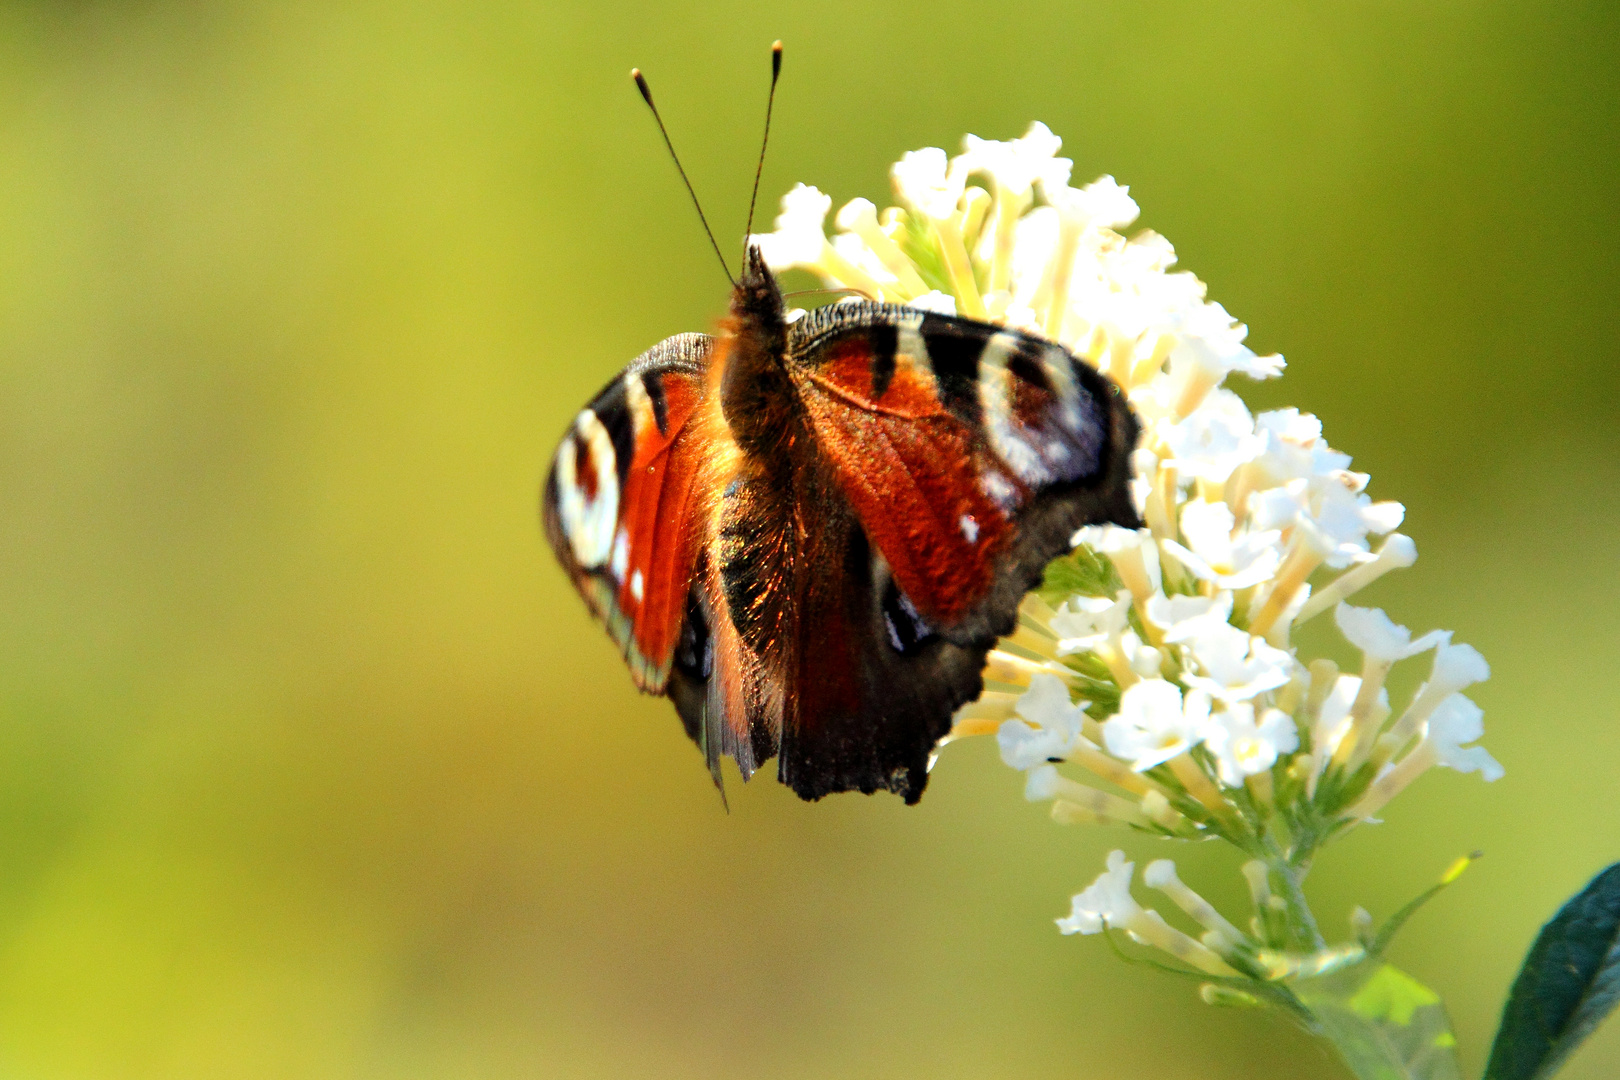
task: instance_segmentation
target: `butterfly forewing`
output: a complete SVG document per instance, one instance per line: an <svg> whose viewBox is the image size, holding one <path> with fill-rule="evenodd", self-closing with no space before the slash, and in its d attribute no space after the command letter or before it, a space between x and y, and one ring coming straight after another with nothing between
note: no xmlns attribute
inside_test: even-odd
<svg viewBox="0 0 1620 1080"><path fill-rule="evenodd" d="M663 691L687 611L688 592L702 543L706 492L714 483L712 449L698 430L713 339L698 333L669 338L634 361L581 411L557 451L543 496L545 529L550 542L586 602L620 648L640 689L654 693Z"/></svg>
<svg viewBox="0 0 1620 1080"><path fill-rule="evenodd" d="M987 324L890 305L846 304L816 312L791 328L789 363L821 450L905 595L924 617L961 641L1006 632L1029 571L1015 577L1009 589L994 588L1012 566L1046 562L1065 549L1075 527L1100 520L1135 521L1124 491L1125 460L1135 440L1135 423L1112 384L1053 342Z"/></svg>

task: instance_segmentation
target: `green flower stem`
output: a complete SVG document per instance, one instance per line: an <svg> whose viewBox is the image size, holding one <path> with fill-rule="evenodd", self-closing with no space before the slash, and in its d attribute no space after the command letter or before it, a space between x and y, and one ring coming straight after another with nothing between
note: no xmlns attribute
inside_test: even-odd
<svg viewBox="0 0 1620 1080"><path fill-rule="evenodd" d="M1256 853L1266 864L1282 887L1281 893L1290 913L1290 930L1292 934L1303 936L1303 943L1314 951L1326 948L1326 942L1308 905L1302 886L1305 871L1284 855L1269 832L1260 837L1261 850Z"/></svg>

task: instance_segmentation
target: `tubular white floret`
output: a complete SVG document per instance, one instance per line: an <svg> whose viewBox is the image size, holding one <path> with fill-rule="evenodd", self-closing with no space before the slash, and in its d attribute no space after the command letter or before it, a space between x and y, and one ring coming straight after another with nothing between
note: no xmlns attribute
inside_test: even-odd
<svg viewBox="0 0 1620 1080"><path fill-rule="evenodd" d="M1489 665L1477 650L1466 644L1453 645L1448 642L1436 649L1430 679L1422 686L1407 710L1392 727L1390 734L1404 741L1417 726L1428 718L1441 703L1460 690L1490 677Z"/></svg>
<svg viewBox="0 0 1620 1080"><path fill-rule="evenodd" d="M1231 976L1239 973L1206 945L1169 926L1156 911L1143 909L1129 893L1134 864L1125 860L1124 852L1116 850L1107 857L1107 870L1083 892L1072 897L1070 916L1056 921L1062 933L1096 934L1110 928L1123 930L1140 943L1155 947L1208 974Z"/></svg>
<svg viewBox="0 0 1620 1080"><path fill-rule="evenodd" d="M1180 880L1173 860L1161 859L1149 864L1144 870L1143 879L1144 884L1165 894L1180 908L1207 930L1217 932L1233 945L1249 941L1248 937L1222 916L1214 906Z"/></svg>
<svg viewBox="0 0 1620 1080"><path fill-rule="evenodd" d="M1025 798L1031 802L1053 801L1052 816L1061 823L1120 824L1147 829L1152 822L1139 805L1106 792L1076 782L1060 775L1051 764L1032 769L1026 777Z"/></svg>
<svg viewBox="0 0 1620 1080"><path fill-rule="evenodd" d="M1414 640L1407 628L1394 624L1380 609L1363 609L1340 603L1335 613L1336 623L1348 640L1364 652L1364 666L1357 694L1350 708L1350 729L1336 747L1333 760L1342 767L1355 767L1364 760L1380 722L1376 709L1384 681L1396 662L1435 648L1447 648L1451 634L1444 631L1433 631ZM1410 723L1413 728L1422 719L1423 713Z"/></svg>
<svg viewBox="0 0 1620 1080"><path fill-rule="evenodd" d="M1420 741L1400 762L1381 771L1362 798L1348 812L1356 818L1370 818L1418 777L1437 764L1463 772L1478 772L1487 783L1504 776L1503 767L1481 746L1462 746L1483 736L1482 709L1461 694L1452 694L1433 709L1430 719L1424 724Z"/></svg>
<svg viewBox="0 0 1620 1080"><path fill-rule="evenodd" d="M1387 537L1372 561L1360 564L1349 569L1309 599L1294 619L1296 625L1305 622L1325 610L1336 605L1392 570L1409 567L1415 563L1417 555L1415 542L1401 533L1392 533Z"/></svg>

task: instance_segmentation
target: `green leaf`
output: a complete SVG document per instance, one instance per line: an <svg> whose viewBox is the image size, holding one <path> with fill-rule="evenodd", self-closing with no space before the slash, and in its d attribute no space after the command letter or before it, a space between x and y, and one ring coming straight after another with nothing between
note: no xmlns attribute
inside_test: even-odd
<svg viewBox="0 0 1620 1080"><path fill-rule="evenodd" d="M1462 1080L1455 1058L1455 1039L1439 995L1392 965L1372 957L1366 961L1319 978L1297 980L1292 986L1295 994L1359 1080Z"/></svg>
<svg viewBox="0 0 1620 1080"><path fill-rule="evenodd" d="M1383 954L1393 938L1410 918L1418 910L1461 876L1472 863L1481 857L1481 853L1476 851L1469 856L1456 860L1437 883L1396 912L1377 933L1368 951L1374 954Z"/></svg>
<svg viewBox="0 0 1620 1080"><path fill-rule="evenodd" d="M1537 1080L1552 1075L1620 1000L1620 862L1601 872L1545 925L1532 946L1510 992L1486 1070L1485 1080Z"/></svg>
<svg viewBox="0 0 1620 1080"><path fill-rule="evenodd" d="M1398 969L1386 964L1378 968L1349 1001L1350 1008L1364 1019L1375 1022L1387 1022L1409 1027L1419 1009L1441 1003L1438 995Z"/></svg>

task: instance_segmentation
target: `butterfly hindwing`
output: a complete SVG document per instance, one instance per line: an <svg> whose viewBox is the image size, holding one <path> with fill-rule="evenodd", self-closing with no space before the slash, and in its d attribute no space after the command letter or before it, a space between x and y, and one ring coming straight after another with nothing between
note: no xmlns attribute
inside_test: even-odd
<svg viewBox="0 0 1620 1080"><path fill-rule="evenodd" d="M873 546L853 504L843 494L828 462L817 458L814 477L801 489L813 499L814 523L805 536L803 552L811 569L800 577L796 594L797 630L787 672L787 701L780 740L778 777L804 799L814 799L836 791L893 791L914 804L924 791L932 748L950 730L953 711L982 691L982 667L990 641L959 643L944 636L921 615L896 582L885 559Z"/></svg>

